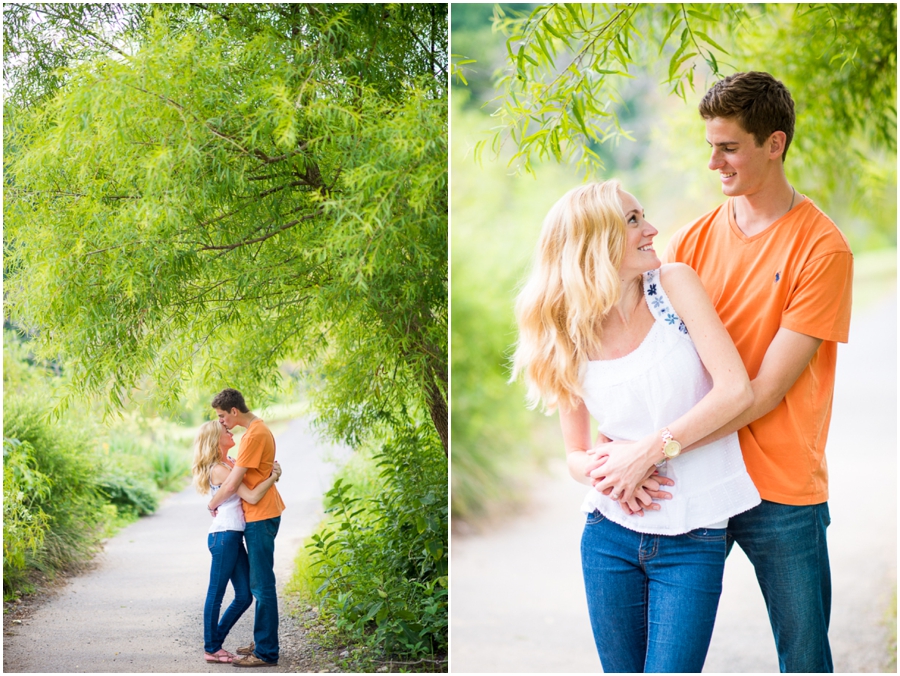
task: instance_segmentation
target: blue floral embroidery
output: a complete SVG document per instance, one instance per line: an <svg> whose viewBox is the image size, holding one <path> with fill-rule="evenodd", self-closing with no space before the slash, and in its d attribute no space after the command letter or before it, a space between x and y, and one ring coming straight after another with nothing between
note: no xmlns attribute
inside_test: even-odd
<svg viewBox="0 0 900 676"><path fill-rule="evenodd" d="M677 315L673 314L674 313L669 312L665 318L666 322L671 325L674 325L675 323L678 319Z"/></svg>
<svg viewBox="0 0 900 676"><path fill-rule="evenodd" d="M647 291L648 295L653 296L657 294L657 291L656 284L650 284Z"/></svg>
<svg viewBox="0 0 900 676"><path fill-rule="evenodd" d="M665 302L663 298L659 296L656 296L651 302L652 307L656 308L660 308L664 303Z"/></svg>
<svg viewBox="0 0 900 676"><path fill-rule="evenodd" d="M685 325L683 321L679 321L679 330L687 336L688 332Z"/></svg>

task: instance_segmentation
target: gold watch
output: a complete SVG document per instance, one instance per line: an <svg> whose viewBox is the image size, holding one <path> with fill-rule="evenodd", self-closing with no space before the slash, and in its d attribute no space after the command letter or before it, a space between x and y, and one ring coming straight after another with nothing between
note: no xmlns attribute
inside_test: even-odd
<svg viewBox="0 0 900 676"><path fill-rule="evenodd" d="M675 440L668 428L664 428L661 433L661 437L663 445L662 449L665 459L671 459L677 457L680 453L682 449L681 443Z"/></svg>

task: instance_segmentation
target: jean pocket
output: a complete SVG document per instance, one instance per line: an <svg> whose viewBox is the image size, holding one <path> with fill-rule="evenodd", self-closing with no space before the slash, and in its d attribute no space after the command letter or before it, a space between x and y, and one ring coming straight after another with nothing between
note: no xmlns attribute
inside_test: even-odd
<svg viewBox="0 0 900 676"><path fill-rule="evenodd" d="M725 542L726 538L727 529L723 528L697 528L687 533L687 536L691 539L707 542Z"/></svg>
<svg viewBox="0 0 900 676"><path fill-rule="evenodd" d="M586 521L587 526L599 524L607 518L598 510L594 510L594 512L588 515Z"/></svg>

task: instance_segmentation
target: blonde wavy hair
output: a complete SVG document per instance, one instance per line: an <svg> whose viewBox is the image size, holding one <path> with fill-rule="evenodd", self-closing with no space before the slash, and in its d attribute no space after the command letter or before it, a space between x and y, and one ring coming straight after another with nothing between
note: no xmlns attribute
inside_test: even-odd
<svg viewBox="0 0 900 676"><path fill-rule="evenodd" d="M222 425L217 419L203 424L200 428L194 442L194 452L192 468L193 484L197 491L202 494L208 494L210 490L210 475L213 468L221 460L219 441L223 431Z"/></svg>
<svg viewBox="0 0 900 676"><path fill-rule="evenodd" d="M535 254L532 270L517 299L516 312L519 334L513 361L512 382L523 374L528 388L527 399L530 408L535 408L543 401L544 410L549 414L559 406L570 409L577 406L582 395L580 380L589 355L598 355L600 348L600 322L620 298L621 286L618 270L625 252L625 219L618 181L610 180L600 183L592 183L572 189L556 202L545 218Z"/></svg>

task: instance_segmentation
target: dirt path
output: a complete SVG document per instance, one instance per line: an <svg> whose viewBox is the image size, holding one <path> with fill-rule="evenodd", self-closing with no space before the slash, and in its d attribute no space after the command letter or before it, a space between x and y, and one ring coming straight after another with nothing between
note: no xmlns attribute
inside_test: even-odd
<svg viewBox="0 0 900 676"><path fill-rule="evenodd" d="M226 665L208 665L203 662L202 612L208 581L210 558L205 539L210 519L204 507L207 499L189 488L168 498L154 515L139 520L108 541L93 571L73 579L15 630L16 635L3 637L4 672L208 672L234 669ZM348 456L348 451L327 445L311 434L304 420L295 420L276 438L277 458L285 471L278 485L286 505L276 542L275 571L280 592L289 579L298 547L322 517L321 498L338 464ZM264 670L268 672L304 671L309 655L293 622L282 611L280 628L281 656L278 667ZM254 605L250 607L229 635L225 646L232 650L251 641ZM229 587L222 609L233 596Z"/></svg>
<svg viewBox="0 0 900 676"><path fill-rule="evenodd" d="M595 673L601 671L589 625L581 577L579 542L583 521L578 512L584 489L569 478L562 460L539 482L529 505L501 527L480 535L452 538L451 665L452 672ZM857 314L851 328L850 343L839 347L837 385L827 453L830 472L830 512L829 544L833 584L833 604L830 634L836 672L880 672L887 666L887 629L884 620L897 580L896 424L897 398L896 295ZM706 673L743 673L778 672L778 664L764 603L752 567L739 548L735 548L726 565L723 596L705 669Z"/></svg>

